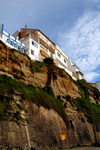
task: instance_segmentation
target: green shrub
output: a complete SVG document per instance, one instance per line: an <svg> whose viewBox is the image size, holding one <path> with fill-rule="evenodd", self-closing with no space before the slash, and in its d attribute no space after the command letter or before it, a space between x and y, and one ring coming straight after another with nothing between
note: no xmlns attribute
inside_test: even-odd
<svg viewBox="0 0 100 150"><path fill-rule="evenodd" d="M30 64L30 68L32 73L39 72L43 72L41 69L41 68L43 65L43 63L36 61L34 62L30 59L29 58Z"/></svg>
<svg viewBox="0 0 100 150"><path fill-rule="evenodd" d="M77 105L77 109L80 111L82 111L82 112L86 110L86 111L90 111L89 100L88 100L84 98L76 98Z"/></svg>
<svg viewBox="0 0 100 150"><path fill-rule="evenodd" d="M79 111L83 112L88 119L89 122L92 123L93 123L90 109L89 100L84 98L76 98L75 102L76 100L76 104L78 111ZM94 122L100 122L100 104L97 104L91 103L92 113L93 111Z"/></svg>
<svg viewBox="0 0 100 150"><path fill-rule="evenodd" d="M50 87L44 87L43 90L55 98L55 97L52 87L48 86Z"/></svg>
<svg viewBox="0 0 100 150"><path fill-rule="evenodd" d="M81 92L81 94L83 97L84 95L87 100L88 98L88 90L92 90L93 92L93 87L87 83L84 79L80 80L77 80L77 83L75 80L74 82L79 88Z"/></svg>
<svg viewBox="0 0 100 150"><path fill-rule="evenodd" d="M54 63L53 59L51 58L46 58L42 61L45 63L49 65L53 65Z"/></svg>

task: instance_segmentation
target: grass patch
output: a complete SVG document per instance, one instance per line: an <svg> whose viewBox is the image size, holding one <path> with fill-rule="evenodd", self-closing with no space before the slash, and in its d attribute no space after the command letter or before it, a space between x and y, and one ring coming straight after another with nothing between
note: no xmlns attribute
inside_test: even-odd
<svg viewBox="0 0 100 150"><path fill-rule="evenodd" d="M90 110L89 100L84 98L85 97L81 98L76 98L76 101L75 99L78 111L83 112L88 119L89 122L92 123L91 111ZM97 104L91 103L91 106L94 118L94 122L100 122L100 104ZM84 120L83 121L84 123Z"/></svg>
<svg viewBox="0 0 100 150"><path fill-rule="evenodd" d="M34 103L39 107L42 106L48 109L52 109L56 111L62 118L68 127L69 124L68 119L63 107L62 102L60 99L55 99L55 97L53 91L51 87L46 87L42 89L41 88L37 88L32 85L29 84L27 85L22 82L17 81L13 79L12 78L5 75L0 75L0 90L1 92L4 91L8 93L9 94L15 90L21 93L22 95L22 99L27 100ZM19 119L18 117L19 113L17 112L16 116L13 117L16 117ZM18 109L19 108L21 107L17 105ZM1 106L1 110L2 112L2 108Z"/></svg>
<svg viewBox="0 0 100 150"><path fill-rule="evenodd" d="M13 121L17 123L19 126L20 122L21 121L25 121L25 119L21 117L21 113L22 109L24 111L26 111L21 104L19 108L19 106L16 102L16 101L11 98L10 99L10 94L9 96L5 96L0 94L0 120L3 120L8 121L6 120L11 121Z"/></svg>
<svg viewBox="0 0 100 150"><path fill-rule="evenodd" d="M30 69L33 74L35 73L33 72L43 72L41 69L43 65L43 63L36 61L34 62L30 59L32 58L28 58L30 62Z"/></svg>

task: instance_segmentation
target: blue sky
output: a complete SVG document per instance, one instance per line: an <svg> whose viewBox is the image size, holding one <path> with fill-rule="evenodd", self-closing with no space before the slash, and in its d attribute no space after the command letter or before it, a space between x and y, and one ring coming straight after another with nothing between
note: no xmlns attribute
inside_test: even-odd
<svg viewBox="0 0 100 150"><path fill-rule="evenodd" d="M0 23L4 25L4 29L11 34L13 34L16 30L20 30L20 28L24 28L27 24L28 28L39 29L61 48L81 69L85 76L88 82L93 82L100 81L100 0L4 0L0 0L1 1L0 6Z"/></svg>

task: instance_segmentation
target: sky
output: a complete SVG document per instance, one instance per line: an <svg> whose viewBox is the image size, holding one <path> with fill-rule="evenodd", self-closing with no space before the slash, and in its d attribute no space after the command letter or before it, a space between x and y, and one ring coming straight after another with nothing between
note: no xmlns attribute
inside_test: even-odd
<svg viewBox="0 0 100 150"><path fill-rule="evenodd" d="M24 28L26 24L29 28L35 29L39 29L55 43L72 59L81 70L84 74L88 82L95 82L100 81L100 0L4 0L0 0L1 1L0 6L0 24L4 24L4 30L11 34L12 34L16 31L21 29L19 28Z"/></svg>

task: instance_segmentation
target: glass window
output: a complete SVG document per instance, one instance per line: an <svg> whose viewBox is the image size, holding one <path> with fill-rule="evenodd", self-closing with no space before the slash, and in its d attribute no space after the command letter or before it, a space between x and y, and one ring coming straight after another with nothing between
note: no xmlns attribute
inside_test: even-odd
<svg viewBox="0 0 100 150"><path fill-rule="evenodd" d="M57 52L58 57L60 57L61 59L61 55Z"/></svg>
<svg viewBox="0 0 100 150"><path fill-rule="evenodd" d="M34 44L36 48L38 48L38 44L36 43Z"/></svg>
<svg viewBox="0 0 100 150"><path fill-rule="evenodd" d="M32 41L32 45L34 45L34 41Z"/></svg>
<svg viewBox="0 0 100 150"><path fill-rule="evenodd" d="M31 55L34 55L34 50L31 50Z"/></svg>
<svg viewBox="0 0 100 150"><path fill-rule="evenodd" d="M64 59L64 63L66 63L66 59Z"/></svg>

